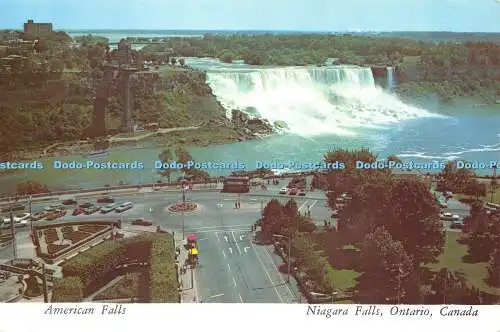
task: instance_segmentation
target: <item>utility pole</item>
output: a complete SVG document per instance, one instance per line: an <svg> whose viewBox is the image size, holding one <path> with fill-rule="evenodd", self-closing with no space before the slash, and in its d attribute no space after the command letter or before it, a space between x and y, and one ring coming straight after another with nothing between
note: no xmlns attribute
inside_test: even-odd
<svg viewBox="0 0 500 332"><path fill-rule="evenodd" d="M43 289L44 299L44 303L49 303L48 292L47 278L46 274L45 263L42 263L42 275Z"/></svg>
<svg viewBox="0 0 500 332"><path fill-rule="evenodd" d="M182 239L186 238L185 237L185 223L184 212L182 209L181 213L182 217Z"/></svg>
<svg viewBox="0 0 500 332"><path fill-rule="evenodd" d="M289 236L288 239L288 268L287 279L287 283L290 284L291 266L291 236Z"/></svg>
<svg viewBox="0 0 500 332"><path fill-rule="evenodd" d="M13 254L13 258L16 259L17 259L17 245L16 240L15 227L13 214L12 209L12 204L10 207L10 216L11 232L12 240Z"/></svg>
<svg viewBox="0 0 500 332"><path fill-rule="evenodd" d="M493 172L492 179L490 185L490 201L492 204L493 200L494 194L496 190L497 181L496 178L496 174L497 166L495 165L491 168L493 168Z"/></svg>

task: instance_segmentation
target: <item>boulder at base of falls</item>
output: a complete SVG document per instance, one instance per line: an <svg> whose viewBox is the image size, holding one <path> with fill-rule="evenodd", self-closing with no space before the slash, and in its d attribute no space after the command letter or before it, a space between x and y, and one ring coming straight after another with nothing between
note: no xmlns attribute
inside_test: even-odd
<svg viewBox="0 0 500 332"><path fill-rule="evenodd" d="M283 121L279 120L274 122L274 126L279 129L289 129L288 125Z"/></svg>

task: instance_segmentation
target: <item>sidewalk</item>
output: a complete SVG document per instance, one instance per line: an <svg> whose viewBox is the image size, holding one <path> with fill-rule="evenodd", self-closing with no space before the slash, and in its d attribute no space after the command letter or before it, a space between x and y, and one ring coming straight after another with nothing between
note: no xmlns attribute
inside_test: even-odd
<svg viewBox="0 0 500 332"><path fill-rule="evenodd" d="M185 273L183 273L183 267L188 258L188 252L184 246L184 240L181 234L175 233L175 247L180 249L180 254L178 258L179 266L179 279L181 299L181 303L198 303L199 299L196 280L195 271L191 269L189 265L186 265Z"/></svg>

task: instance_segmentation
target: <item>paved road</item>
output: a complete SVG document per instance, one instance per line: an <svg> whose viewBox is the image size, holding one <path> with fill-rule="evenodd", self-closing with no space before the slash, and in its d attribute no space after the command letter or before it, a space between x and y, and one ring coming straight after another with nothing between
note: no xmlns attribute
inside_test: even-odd
<svg viewBox="0 0 500 332"><path fill-rule="evenodd" d="M206 302L231 303L290 303L297 302L298 289L294 283L289 285L285 283L286 276L277 270L281 260L267 246L259 246L252 243L251 227L260 216L262 208L274 197L285 203L290 197L278 194L279 185L274 190L260 191L240 195L215 192L194 191L186 193L186 198L199 204L199 211L180 214L170 214L166 208L182 199L180 192L144 192L131 195L114 196L117 203L132 201L135 207L123 213L95 214L88 216L73 216L69 213L63 220L76 221L103 219L124 221L126 229L145 229L140 226L131 226L127 221L140 217L152 220L155 226L159 225L165 229L182 232L184 224L184 234L196 233L199 239L200 264L195 273L200 300ZM324 206L324 196L319 192L313 192L310 197L294 197L302 213L309 207L312 217L321 221L329 215L328 208ZM29 229L17 233L18 246L25 249L19 251L19 257L33 257L34 253L29 236ZM0 249L0 261L12 258L12 248ZM54 202L33 203L32 211L37 212ZM234 209L234 202L239 198L242 206L238 209ZM79 200L79 204L88 201L96 202L95 197Z"/></svg>

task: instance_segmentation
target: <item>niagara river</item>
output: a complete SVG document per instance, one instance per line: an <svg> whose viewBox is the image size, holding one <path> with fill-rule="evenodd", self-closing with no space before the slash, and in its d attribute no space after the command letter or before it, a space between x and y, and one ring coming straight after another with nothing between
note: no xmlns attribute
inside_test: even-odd
<svg viewBox="0 0 500 332"><path fill-rule="evenodd" d="M334 148L369 148L381 158L394 154L404 160L418 163L431 162L444 162L457 159L488 163L493 160L500 160L500 104L481 109L465 105L443 105L431 98L425 100L403 101L392 93L391 89L395 84L392 72L388 73L389 82L384 86L375 81L370 68L350 66L295 67L273 67L251 66L240 63L225 64L213 59L187 58L186 65L205 72L207 82L216 98L225 108L229 118L233 109L237 109L252 117L266 119L272 124L284 123L278 134L259 139L205 147L186 147L197 162L216 160L223 161L234 160L246 165L255 165L255 160L274 160L321 161L323 154ZM111 171L103 181L103 174L89 171L67 172L52 169L8 174L0 177L0 187L13 191L16 185L26 179L42 182L47 178L51 179L52 188L65 189L95 187L104 185L149 183L162 179L153 165L164 148L150 142L134 148L126 147L110 150L109 159L115 161L141 160L144 164L144 169ZM231 169L209 169L210 175L227 175ZM56 158L63 161L67 160L78 161L82 156L70 155ZM55 158L45 158L42 162L48 165L53 163ZM478 174L488 174L487 170L477 170Z"/></svg>

